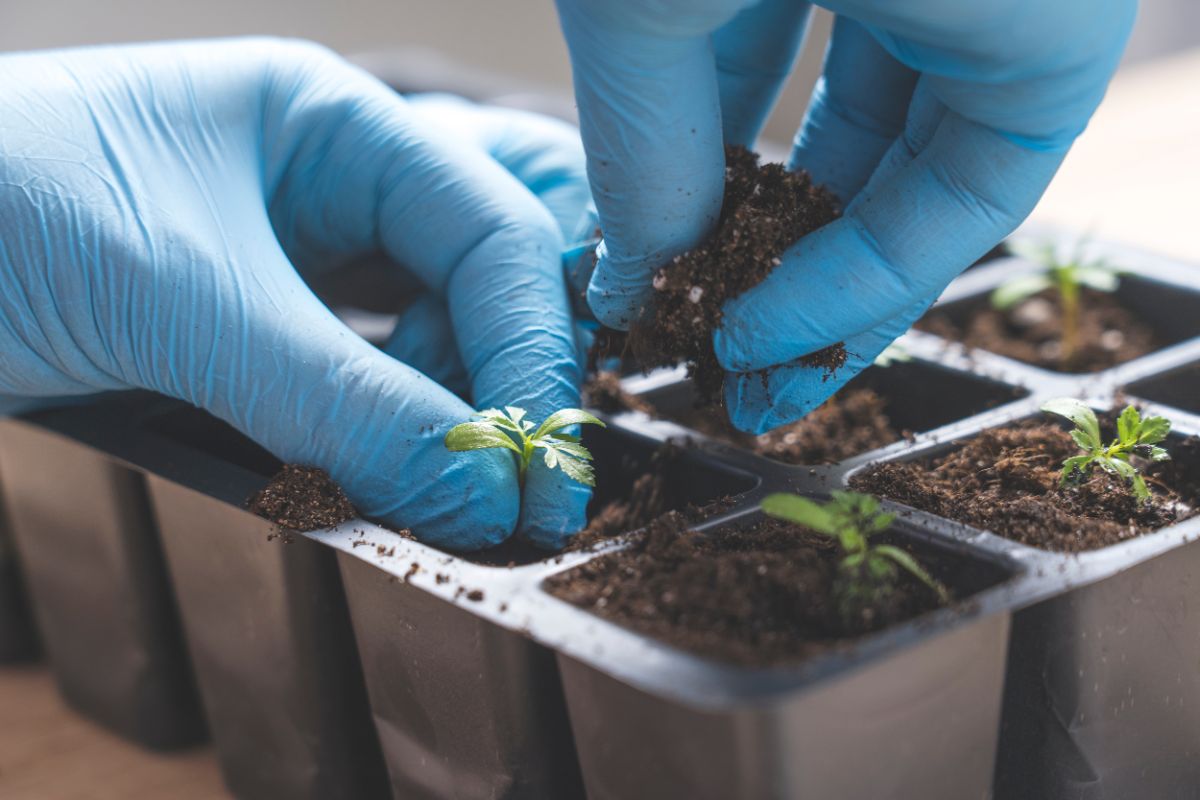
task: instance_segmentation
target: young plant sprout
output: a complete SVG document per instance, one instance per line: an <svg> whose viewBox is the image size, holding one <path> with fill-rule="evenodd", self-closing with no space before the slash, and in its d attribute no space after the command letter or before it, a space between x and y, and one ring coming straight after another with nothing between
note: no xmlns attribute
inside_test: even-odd
<svg viewBox="0 0 1200 800"><path fill-rule="evenodd" d="M520 408L508 406L503 410L489 409L478 413L479 420L461 423L450 430L445 436L445 447L454 452L496 448L505 448L514 452L518 458L519 478L522 487L530 464L537 450L542 450L544 464L551 469L558 468L575 481L590 486L595 486L594 472L591 464L592 454L580 441L580 437L561 432L565 428L577 424L592 424L606 427L602 421L581 409L565 409L554 412L539 425L525 419L526 411Z"/></svg>
<svg viewBox="0 0 1200 800"><path fill-rule="evenodd" d="M1128 405L1117 419L1117 439L1106 446L1102 440L1098 420L1092 409L1081 401L1071 398L1059 398L1048 401L1041 407L1042 411L1062 416L1074 423L1075 427L1070 434L1083 453L1064 460L1060 482L1064 486L1084 480L1095 465L1128 481L1137 500L1142 503L1149 501L1151 494L1143 477L1131 461L1132 456L1158 461L1169 460L1168 451L1157 445L1166 438L1171 428L1170 420L1160 416L1142 417L1134 406Z"/></svg>
<svg viewBox="0 0 1200 800"><path fill-rule="evenodd" d="M896 515L881 511L879 501L871 495L845 491L833 491L829 502L823 504L791 493L778 493L767 496L762 502L762 510L770 516L802 526L837 540L843 554L835 590L840 612L847 621L858 620L871 609L886 604L894 593L900 569L907 571L934 592L944 605L952 599L945 586L935 579L907 552L891 544L871 544L871 538L889 529Z"/></svg>
<svg viewBox="0 0 1200 800"><path fill-rule="evenodd" d="M1115 291L1119 283L1119 271L1102 260L1085 260L1083 254L1085 242L1081 241L1077 246L1073 255L1064 259L1059 256L1059 251L1054 242L1035 242L1017 239L1007 243L1011 252L1041 265L1045 268L1040 272L1015 276L995 289L991 296L991 303L997 310L1006 311L1028 298L1045 290L1053 290L1057 297L1062 322L1061 363L1070 363L1078 350L1080 334L1081 294L1084 287L1107 293Z"/></svg>

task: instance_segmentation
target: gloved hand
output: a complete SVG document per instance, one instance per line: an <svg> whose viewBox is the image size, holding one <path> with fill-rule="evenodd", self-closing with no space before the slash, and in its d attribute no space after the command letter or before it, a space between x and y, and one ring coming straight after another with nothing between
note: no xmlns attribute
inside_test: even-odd
<svg viewBox="0 0 1200 800"><path fill-rule="evenodd" d="M541 174L537 164L514 163L515 176L487 152L502 147L474 133L449 132L432 108L419 111L369 76L315 45L274 40L238 40L8 55L0 58L0 396L41 397L140 387L185 399L232 423L285 460L326 468L364 513L410 528L426 542L471 549L503 540L517 528L535 542L553 546L582 525L588 489L537 464L519 498L515 464L506 452L449 453L442 444L447 429L471 416L473 409L430 377L364 342L335 318L305 284L364 254L379 250L446 310L439 341L452 340L475 406L520 405L537 419L562 406L578 406L580 373L561 266L563 238L555 218L518 177L562 189L568 173ZM429 338L408 316L390 346L432 373L440 367ZM497 139L539 152L538 132L516 121Z"/></svg>
<svg viewBox="0 0 1200 800"><path fill-rule="evenodd" d="M1136 0L1063 0L1054 3L831 0L820 3L838 14L821 78L791 154L788 167L807 169L845 202L845 216L796 243L766 282L728 304L714 347L727 375L726 401L735 426L758 433L803 416L848 380L923 313L950 280L1009 233L1030 212L1099 102L1133 24ZM556 0L572 60L589 174L605 237L588 299L600 321L625 329L652 296L651 281L657 267L701 241L719 214L723 177L723 142L752 146L798 51L809 5L795 0L619 0L603 3ZM851 357L834 378L793 363L796 358L844 340ZM768 380L748 372L773 367Z"/></svg>

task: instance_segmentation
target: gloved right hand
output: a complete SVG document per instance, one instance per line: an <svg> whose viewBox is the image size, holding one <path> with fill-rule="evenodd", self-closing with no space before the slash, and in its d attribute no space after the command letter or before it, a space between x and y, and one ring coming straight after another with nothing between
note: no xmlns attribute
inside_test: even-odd
<svg viewBox="0 0 1200 800"><path fill-rule="evenodd" d="M339 323L305 283L373 250L386 252L397 272L442 301L475 406L517 405L537 419L560 407L578 406L580 373L560 259L564 241L555 219L527 188L470 137L450 137L377 81L318 46L272 40L237 40L7 55L0 62L0 395L31 398L144 387L197 404L233 424L284 460L324 467L364 513L411 529L425 541L453 548L476 548L501 541L517 530L538 543L554 545L582 525L589 490L535 464L520 498L515 465L507 452L450 453L442 443L447 429L471 416L473 408L419 371L374 348Z"/></svg>

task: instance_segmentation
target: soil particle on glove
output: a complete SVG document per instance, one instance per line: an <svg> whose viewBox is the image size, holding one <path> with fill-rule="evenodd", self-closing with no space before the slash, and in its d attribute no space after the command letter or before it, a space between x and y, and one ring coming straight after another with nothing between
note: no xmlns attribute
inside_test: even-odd
<svg viewBox="0 0 1200 800"><path fill-rule="evenodd" d="M247 505L249 511L285 529L302 532L330 529L359 515L340 487L322 469L293 465L285 465L264 488L251 498Z"/></svg>
<svg viewBox="0 0 1200 800"><path fill-rule="evenodd" d="M746 528L724 528L702 534L692 530L686 517L673 513L658 518L625 549L603 555L546 581L550 593L605 618L688 650L736 662L759 665L800 660L843 644L848 639L904 621L937 607L940 601L928 588L905 573L887 603L864 608L858 620L845 620L833 595L841 555L832 541L798 526L770 519Z"/></svg>
<svg viewBox="0 0 1200 800"><path fill-rule="evenodd" d="M1063 330L1061 313L1053 292L1044 292L1029 298L1004 311L993 308L984 301L956 312L935 308L916 324L916 328L974 348L985 350L1047 369L1075 373L1096 372L1132 360L1160 348L1165 344L1151 327L1122 305L1115 295L1084 288L1081 294L1079 345L1069 359L1065 359L1061 345Z"/></svg>
<svg viewBox="0 0 1200 800"><path fill-rule="evenodd" d="M721 406L724 374L713 349L712 336L722 322L722 305L761 283L781 262L780 258L789 245L838 217L837 200L831 192L814 184L805 172L789 172L779 164L757 165L757 155L737 146L726 150L725 200L716 229L707 241L661 268L654 278L654 300L642 319L632 325L628 345L643 370L686 362L702 403ZM845 363L845 349L840 343L800 360L833 373Z"/></svg>
<svg viewBox="0 0 1200 800"><path fill-rule="evenodd" d="M1090 551L1128 540L1195 515L1200 492L1200 437L1166 443L1172 461L1138 463L1153 494L1150 503L1138 504L1127 483L1095 467L1079 486L1059 486L1062 462L1080 450L1063 428L1037 421L1030 421L983 432L949 453L917 461L879 464L852 480L853 487L1032 546L1058 552ZM1111 417L1103 426L1106 432L1115 427Z"/></svg>

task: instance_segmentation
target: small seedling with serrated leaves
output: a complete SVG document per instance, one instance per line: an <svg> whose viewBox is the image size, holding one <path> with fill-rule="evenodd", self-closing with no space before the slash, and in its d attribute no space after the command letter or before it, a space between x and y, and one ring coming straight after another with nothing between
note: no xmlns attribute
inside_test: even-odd
<svg viewBox="0 0 1200 800"><path fill-rule="evenodd" d="M520 482L523 487L526 474L536 452L541 449L545 465L551 469L558 468L575 481L590 486L595 486L594 470L591 464L592 454L580 441L580 437L565 433L562 429L578 424L591 424L606 427L602 421L581 409L565 409L554 412L539 425L527 419L525 410L508 405L504 410L490 409L478 413L479 420L464 422L454 427L445 436L445 446L453 452L498 448L512 450L517 456Z"/></svg>
<svg viewBox="0 0 1200 800"><path fill-rule="evenodd" d="M1087 288L1110 294L1117 289L1120 279L1120 271L1101 259L1084 259L1085 240L1078 243L1073 254L1063 258L1056 243L1015 239L1006 244L1012 253L1041 265L1044 269L1037 273L1017 275L999 286L991 295L991 303L997 310L1006 311L1029 297L1047 290L1053 290L1058 302L1062 321L1061 362L1068 365L1072 360L1079 348L1082 289Z"/></svg>
<svg viewBox="0 0 1200 800"><path fill-rule="evenodd" d="M836 540L843 552L835 592L840 614L849 623L856 623L874 608L886 607L893 595L902 569L917 579L935 593L944 605L952 600L946 587L934 578L906 551L890 544L871 544L871 538L889 529L896 515L882 511L878 499L868 494L833 490L830 502L823 504L795 494L777 493L764 498L761 509L770 516L799 525Z"/></svg>
<svg viewBox="0 0 1200 800"><path fill-rule="evenodd" d="M1117 437L1108 445L1104 444L1096 414L1087 404L1072 398L1057 398L1047 402L1041 407L1044 412L1060 415L1074 423L1075 428L1069 433L1083 452L1064 461L1059 485L1065 486L1085 480L1093 466L1098 466L1106 472L1119 476L1128 482L1137 500L1142 503L1149 501L1152 495L1142 475L1131 460L1134 456L1152 461L1162 461L1170 459L1167 450L1157 445L1165 440L1171 429L1170 420L1160 416L1143 417L1133 405L1127 406L1117 419Z"/></svg>

